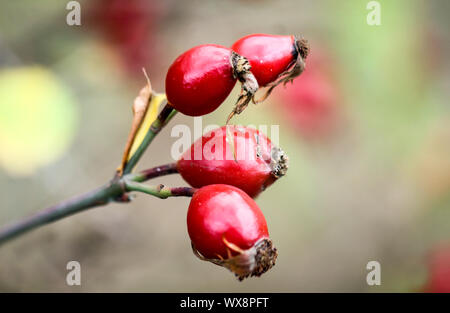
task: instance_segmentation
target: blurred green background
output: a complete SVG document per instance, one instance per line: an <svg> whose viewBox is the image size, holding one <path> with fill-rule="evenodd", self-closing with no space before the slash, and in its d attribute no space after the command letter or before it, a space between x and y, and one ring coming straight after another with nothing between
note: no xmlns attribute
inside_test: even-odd
<svg viewBox="0 0 450 313"><path fill-rule="evenodd" d="M68 1L54 0L1 1L0 8L0 226L74 195L89 190L110 179L119 163L131 120L131 103L146 81L140 68L145 67L156 90L163 92L166 69L179 54L198 44L213 43L229 46L240 37L253 33L303 35L312 45L305 73L284 90L281 86L265 103L251 106L233 121L237 124L280 125L280 144L290 157L290 168L287 175L256 199L267 219L271 236L279 251L278 265L260 278L253 278L240 283L226 270L198 260L192 253L185 222L188 199L176 198L162 200L140 194L130 205L114 204L82 213L39 229L0 247L0 291L90 291L140 292L263 291L270 292L329 291L338 292L421 291L434 282L433 273L438 273L441 285L450 289L450 258L441 257L441 268L437 270L433 255L450 251L450 87L450 2L445 0L421 1L381 1L381 26L370 26L367 22L367 1L282 1L259 0L207 1L81 0L81 26L68 26L66 20ZM170 147L177 139L170 136L171 126L178 124L193 125L193 118L177 115L151 146L140 163L140 169L170 162ZM238 86L220 108L203 119L203 125L224 123L239 91ZM72 260L81 262L82 286L66 286L66 263ZM373 259L381 263L381 286L368 287L366 264ZM186 184L175 174L158 180L172 186Z"/></svg>

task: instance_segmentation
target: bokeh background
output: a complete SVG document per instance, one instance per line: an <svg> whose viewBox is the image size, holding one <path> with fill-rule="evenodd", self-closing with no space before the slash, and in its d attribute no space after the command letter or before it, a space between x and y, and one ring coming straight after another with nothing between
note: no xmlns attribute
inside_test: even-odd
<svg viewBox="0 0 450 313"><path fill-rule="evenodd" d="M271 236L280 251L277 266L261 277L239 282L226 270L198 260L192 253L185 223L188 198L162 200L141 194L130 204L113 204L85 212L41 228L0 247L0 291L175 292L230 291L303 292L322 291L345 292L373 292L450 291L450 60L450 2L445 0L421 1L415 0L381 1L381 26L369 26L366 21L368 1L231 0L227 1L81 0L81 26L67 26L67 1L54 0L1 1L0 8L0 225L6 224L73 195L90 190L110 179L119 163L131 120L131 103L146 81L140 68L145 67L156 90L164 91L165 72L173 60L184 51L198 44L213 43L229 46L240 37L253 33L288 34L302 35L311 42L311 52L305 73L285 89L279 87L269 100L256 106L252 105L233 121L240 124L280 124L280 144L290 157L289 173L256 199L267 219ZM178 114L153 143L138 166L142 169L170 161L170 147L177 140L169 135L174 124L194 125L191 118ZM203 118L203 124L223 124L239 91L238 86L220 109ZM66 286L66 263L72 260L81 262L82 286ZM368 287L366 265L371 259L381 263L381 286ZM182 179L175 175L158 180L169 185L184 185Z"/></svg>

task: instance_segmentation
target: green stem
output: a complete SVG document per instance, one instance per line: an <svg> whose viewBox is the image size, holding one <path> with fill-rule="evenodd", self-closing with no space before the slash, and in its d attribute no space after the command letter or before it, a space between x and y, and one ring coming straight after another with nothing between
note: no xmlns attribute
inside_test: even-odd
<svg viewBox="0 0 450 313"><path fill-rule="evenodd" d="M148 131L141 144L131 158L127 163L124 169L123 174L125 175L131 172L138 162L149 145L161 130L173 117L177 112L176 110L172 108L169 104L166 104L156 119L151 125Z"/></svg>
<svg viewBox="0 0 450 313"><path fill-rule="evenodd" d="M117 180L87 193L62 202L56 205L43 210L20 221L0 229L0 245L11 239L31 230L38 227L63 218L90 208L107 204L109 201L123 193L123 187L120 182Z"/></svg>
<svg viewBox="0 0 450 313"><path fill-rule="evenodd" d="M141 192L155 196L160 198L165 199L169 197L183 196L188 197L192 197L196 189L189 187L166 187L162 184L154 186L150 186L145 184L140 183L131 181L125 181L126 191L136 191Z"/></svg>
<svg viewBox="0 0 450 313"><path fill-rule="evenodd" d="M116 178L108 184L86 193L60 203L56 205L40 211L24 219L12 224L6 226L0 230L0 245L18 236L38 227L43 226L47 224L90 208L108 204L110 201L120 199L120 197L130 191L137 191L152 195L162 199L180 196L191 197L196 189L189 187L165 187L162 185L150 186L129 180L135 175L128 175L123 178Z"/></svg>
<svg viewBox="0 0 450 313"><path fill-rule="evenodd" d="M130 180L141 181L152 178L155 173L149 173L144 171L142 175L129 174L135 166L149 145L161 130L173 117L178 112L169 105L167 103L150 127L143 141L124 169L124 176L122 178L116 177L106 185L87 193L62 202L54 206L48 208L17 222L0 229L0 245L14 238L31 230L49 223L96 206L104 205L108 203L112 200L125 201L125 198L119 198L129 191L140 191L161 198L165 198L173 196L192 196L195 189L187 187L171 188L166 188L162 185L154 187L143 185ZM174 173L174 168L169 166L168 171Z"/></svg>

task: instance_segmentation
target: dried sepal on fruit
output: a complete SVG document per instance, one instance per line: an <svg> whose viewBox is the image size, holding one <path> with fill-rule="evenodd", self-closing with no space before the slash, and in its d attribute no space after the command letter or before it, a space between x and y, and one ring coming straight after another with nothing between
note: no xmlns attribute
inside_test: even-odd
<svg viewBox="0 0 450 313"><path fill-rule="evenodd" d="M310 48L307 40L290 35L286 36L261 34L253 34L244 37L235 42L230 49L247 58L252 68L252 73L255 76L260 87L267 87L268 89L263 97L255 102L261 102L265 100L276 86L282 83L285 84L292 80L303 72L305 68L305 60L309 53Z"/></svg>
<svg viewBox="0 0 450 313"><path fill-rule="evenodd" d="M252 99L259 87L258 83L255 77L251 72L251 66L248 60L240 55L233 51L232 50L231 61L233 68L233 73L234 77L238 79L242 84L241 92L236 103L234 108L227 118L227 125L231 119L234 115L242 113L248 105Z"/></svg>
<svg viewBox="0 0 450 313"><path fill-rule="evenodd" d="M210 259L205 257L197 250L193 244L191 244L194 255L198 257L200 260L207 261L226 268L235 274L237 278L241 281L248 277L259 277L275 265L276 258L278 253L271 240L266 238L260 240L252 247L246 250L241 249L235 245L229 242L224 238L224 242L228 248L238 254L232 257L231 252L229 256L226 260L219 255L218 258L214 258Z"/></svg>

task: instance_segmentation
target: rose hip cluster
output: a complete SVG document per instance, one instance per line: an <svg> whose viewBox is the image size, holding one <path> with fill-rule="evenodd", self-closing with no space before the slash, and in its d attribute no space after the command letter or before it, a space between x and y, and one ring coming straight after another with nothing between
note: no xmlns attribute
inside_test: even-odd
<svg viewBox="0 0 450 313"><path fill-rule="evenodd" d="M278 84L289 82L302 73L305 67L305 60L309 52L309 46L306 40L298 39L293 36L280 36L260 34L255 34L241 38L229 48L219 45L207 44L194 47L179 56L169 68L166 78L166 93L168 101L174 108L184 114L191 116L199 116L207 114L217 109L230 93L238 79L242 83L241 92L235 107L228 120L235 114L240 114L252 99L255 103L254 96L259 87L268 87L268 91L261 101L265 99Z"/></svg>
<svg viewBox="0 0 450 313"><path fill-rule="evenodd" d="M236 126L225 126L205 135L194 143L182 156L175 165L181 175L191 186L199 188L193 195L188 211L187 223L194 253L203 260L207 260L216 264L224 266L234 272L241 280L248 276L259 276L274 265L277 253L269 237L266 221L263 214L252 197L256 196L277 179L285 174L287 170L287 157L282 150L272 145L269 139L255 129ZM234 142L234 147L228 140L227 132L233 132L231 137ZM201 152L201 159L195 159L196 150Z"/></svg>
<svg viewBox="0 0 450 313"><path fill-rule="evenodd" d="M242 126L227 125L207 133L193 143L174 164L163 165L143 172L141 181L168 174L179 173L183 179L195 188L188 211L187 220L188 232L190 236L194 253L199 258L230 269L241 280L249 276L259 276L274 265L277 255L277 251L270 240L266 221L262 212L253 199L278 179L286 174L288 167L288 159L284 151L277 147L262 133L255 129Z"/></svg>
<svg viewBox="0 0 450 313"><path fill-rule="evenodd" d="M261 192L285 174L288 167L286 154L279 148L274 146L265 135L252 128L228 125L230 118L235 114L240 114L251 100L256 103L264 100L279 83L287 83L303 72L309 47L306 41L292 36L280 36L257 34L241 38L229 48L211 44L197 46L180 55L169 68L166 78L166 93L169 106L184 114L191 116L201 116L214 111L227 98L237 81L241 82L241 93L227 121L227 125L209 132L195 142L181 157L176 163L163 166L156 170L148 172L146 178L174 173L179 173L194 189L187 216L187 226L194 253L199 258L230 269L241 280L249 276L260 276L274 265L277 255L277 251L269 237L267 225L264 215L253 199ZM255 101L255 93L261 87L267 87L267 93L260 99Z"/></svg>
<svg viewBox="0 0 450 313"><path fill-rule="evenodd" d="M112 179L106 184L92 191L65 201L39 212L32 216L0 229L0 244L37 227L87 209L112 202L131 202L130 192L141 192L164 199L169 197L180 196L192 197L187 214L187 227L194 254L201 259L229 269L241 280L250 276L259 276L274 266L278 253L270 238L265 218L254 198L286 173L288 166L288 156L260 132L249 127L228 125L234 114L240 114L252 100L255 104L266 99L277 85L291 81L303 72L309 47L306 41L292 36L278 36L257 34L241 38L230 48L211 44L194 47L177 58L168 70L166 80L166 95L154 92L149 79L145 72L147 82L133 102L133 118L121 161ZM200 138L174 163L160 166L136 173L132 172L145 151L156 136L178 111L191 116L200 116L214 111L229 95L237 80L241 83L241 92L225 126L211 131ZM143 184L146 180L172 173L178 173L193 187L167 187L161 184L152 186ZM268 87L265 96L255 101L255 94L259 87Z"/></svg>

